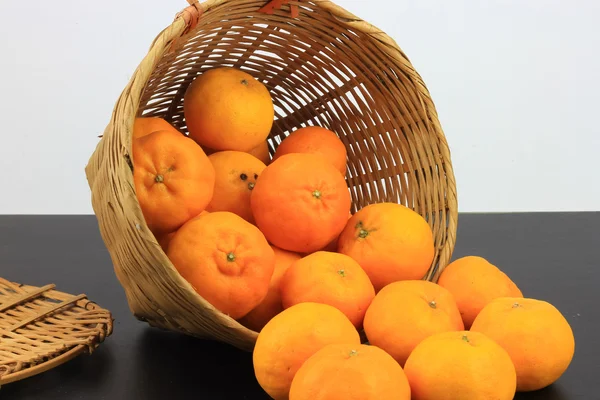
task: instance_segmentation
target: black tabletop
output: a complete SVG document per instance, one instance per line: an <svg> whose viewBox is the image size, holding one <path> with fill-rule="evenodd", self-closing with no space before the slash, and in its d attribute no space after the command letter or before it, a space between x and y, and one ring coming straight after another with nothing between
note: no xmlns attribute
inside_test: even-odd
<svg viewBox="0 0 600 400"><path fill-rule="evenodd" d="M59 290L74 294L85 293L92 300L111 311L115 319L114 333L91 356L83 355L55 369L31 378L3 386L0 390L0 400L141 399L269 399L255 381L250 354L216 342L200 340L152 328L138 321L130 314L124 294L114 274L109 256L100 237L94 216L0 216L0 276L12 281L39 286L54 282ZM600 301L597 288L600 281L600 213L539 213L535 214L466 214L460 215L458 237L454 258L466 255L479 255L485 257L508 273L528 297L544 299L554 304L570 322L576 336L576 353L570 368L557 383L542 391L517 395L517 399L563 400L580 399L591 400L600 399Z"/></svg>

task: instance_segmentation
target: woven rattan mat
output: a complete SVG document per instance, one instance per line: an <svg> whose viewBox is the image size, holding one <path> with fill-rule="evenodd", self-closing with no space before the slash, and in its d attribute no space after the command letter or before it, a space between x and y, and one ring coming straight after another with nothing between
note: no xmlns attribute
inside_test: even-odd
<svg viewBox="0 0 600 400"><path fill-rule="evenodd" d="M0 277L0 386L41 373L60 365L82 353L92 353L112 332L113 319L110 313L87 299L85 295L72 295L56 291L52 284L41 287L35 287L10 282Z"/></svg>

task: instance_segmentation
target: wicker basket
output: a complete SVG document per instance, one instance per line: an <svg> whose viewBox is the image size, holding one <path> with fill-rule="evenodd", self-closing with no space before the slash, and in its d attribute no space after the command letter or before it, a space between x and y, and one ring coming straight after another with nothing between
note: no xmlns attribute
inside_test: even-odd
<svg viewBox="0 0 600 400"><path fill-rule="evenodd" d="M84 353L91 354L112 333L113 321L111 313L90 301L83 294L75 296L55 290L55 285L51 284L41 287L19 284L0 278L0 386L30 377L52 369Z"/></svg>
<svg viewBox="0 0 600 400"><path fill-rule="evenodd" d="M218 66L233 66L249 72L269 87L276 109L276 119L269 140L271 154L286 135L297 128L308 125L320 125L336 131L348 149L347 183L352 196L354 211L374 202L398 202L414 209L427 219L435 234L436 255L426 279L435 280L450 258L454 247L457 224L457 206L455 182L448 147L433 103L424 82L395 42L383 32L328 0L292 1L270 12L264 10L265 0L209 0L200 4L189 0L193 4L179 14L171 25L160 33L119 98L109 125L85 169L92 192L92 202L102 236L109 251L118 277L126 292L130 307L135 316L151 325L200 337L216 339L246 350L251 350L258 335L212 307L178 274L146 225L135 194L130 156L133 121L135 116L161 116L186 133L181 100L187 87L199 73Z"/></svg>

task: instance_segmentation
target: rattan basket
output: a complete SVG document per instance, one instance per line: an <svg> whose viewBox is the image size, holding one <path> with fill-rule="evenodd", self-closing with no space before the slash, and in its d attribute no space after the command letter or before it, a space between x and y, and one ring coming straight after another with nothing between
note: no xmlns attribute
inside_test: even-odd
<svg viewBox="0 0 600 400"><path fill-rule="evenodd" d="M131 310L136 317L158 327L222 341L247 350L253 347L257 334L216 310L196 293L178 274L146 225L135 194L130 156L133 121L136 116L161 116L185 133L182 100L186 88L196 76L209 68L231 66L247 71L269 87L276 107L276 119L269 139L271 154L286 135L297 128L308 125L319 125L335 130L348 149L347 183L353 199L353 212L373 202L397 202L414 209L428 220L435 236L436 256L426 279L435 280L450 258L454 247L457 224L457 198L449 149L432 100L424 82L395 42L383 32L327 0L292 1L270 12L264 12L265 0L210 0L200 3L192 3L157 37L118 100L112 118L86 168L94 209L101 233L112 259L117 276L125 290Z"/></svg>

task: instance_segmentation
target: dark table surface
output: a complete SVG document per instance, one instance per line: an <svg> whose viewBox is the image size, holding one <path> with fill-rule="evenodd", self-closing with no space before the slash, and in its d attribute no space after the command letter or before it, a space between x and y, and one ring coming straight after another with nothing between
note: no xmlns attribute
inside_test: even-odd
<svg viewBox="0 0 600 400"><path fill-rule="evenodd" d="M124 294L113 272L111 261L100 237L94 216L0 216L0 276L12 281L39 286L54 282L59 290L74 294L85 293L92 300L111 311L115 319L114 333L91 356L83 355L53 370L22 381L3 386L0 390L0 400L84 399L89 400L118 399L269 399L255 381L250 354L216 342L205 341L155 329L135 320L129 311ZM572 326L576 339L576 353L570 368L557 383L539 392L517 395L517 399L569 400L573 399L600 400L600 298L598 285L600 281L600 213L540 213L536 214L466 214L460 215L458 237L454 258L466 255L481 255L507 272L527 296L547 300L560 309Z"/></svg>

